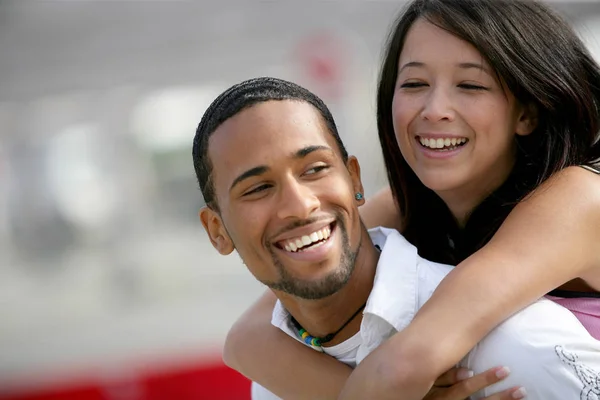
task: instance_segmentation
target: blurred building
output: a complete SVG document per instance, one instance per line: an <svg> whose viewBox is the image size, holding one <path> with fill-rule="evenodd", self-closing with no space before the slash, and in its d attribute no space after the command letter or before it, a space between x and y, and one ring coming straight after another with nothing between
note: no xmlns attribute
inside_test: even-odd
<svg viewBox="0 0 600 400"><path fill-rule="evenodd" d="M377 0L279 2L275 1L16 1L0 0L0 322L0 399L37 394L70 387L103 388L100 392L79 397L131 400L166 397L170 386L159 379L184 376L201 371L214 383L222 376L236 380L221 368L219 356L225 333L233 321L262 291L236 256L220 257L211 247L196 216L203 199L196 185L191 158L191 143L196 126L209 103L227 86L251 77L269 75L296 81L320 95L330 105L348 149L361 159L367 195L386 184L375 128L375 89L380 53L389 27L402 2ZM593 50L600 58L600 2L554 2L571 20ZM150 396L145 385L162 381L162 394Z"/></svg>

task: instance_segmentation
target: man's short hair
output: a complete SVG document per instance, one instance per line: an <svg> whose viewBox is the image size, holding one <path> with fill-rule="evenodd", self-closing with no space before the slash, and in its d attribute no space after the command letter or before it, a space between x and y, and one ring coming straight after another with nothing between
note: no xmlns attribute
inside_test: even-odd
<svg viewBox="0 0 600 400"><path fill-rule="evenodd" d="M344 162L348 160L348 154L339 136L335 122L328 108L320 98L306 89L294 83L272 77L261 77L244 81L231 87L218 96L205 112L197 128L193 143L192 155L196 176L206 204L206 205L218 211L218 206L215 196L214 184L212 180L212 166L208 154L208 148L209 138L220 125L243 110L259 103L270 101L293 100L309 103L319 111L330 133L334 138L338 146Z"/></svg>

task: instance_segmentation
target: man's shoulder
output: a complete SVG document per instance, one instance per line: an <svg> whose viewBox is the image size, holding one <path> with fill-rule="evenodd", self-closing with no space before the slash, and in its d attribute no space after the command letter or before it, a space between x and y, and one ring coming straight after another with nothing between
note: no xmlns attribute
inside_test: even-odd
<svg viewBox="0 0 600 400"><path fill-rule="evenodd" d="M404 247L417 249L410 243L406 239L398 230L381 226L377 226L379 227L372 228L368 230L369 234L374 245L375 245L382 249L389 243L396 248L399 246Z"/></svg>
<svg viewBox="0 0 600 400"><path fill-rule="evenodd" d="M374 244L384 251L386 264L391 263L396 266L402 265L398 263L413 261L418 270L424 269L430 272L433 272L436 276L434 280L438 280L437 274L444 276L454 267L447 265L434 262L423 258L419 256L417 248L411 243L398 231L394 229L383 227L378 227L368 230Z"/></svg>

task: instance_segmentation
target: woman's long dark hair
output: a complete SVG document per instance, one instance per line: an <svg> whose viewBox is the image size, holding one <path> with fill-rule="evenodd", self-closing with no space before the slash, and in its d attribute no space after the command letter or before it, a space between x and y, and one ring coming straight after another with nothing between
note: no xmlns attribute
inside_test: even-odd
<svg viewBox="0 0 600 400"><path fill-rule="evenodd" d="M600 111L600 69L580 39L565 21L545 5L528 0L414 0L404 11L394 25L389 37L380 76L377 101L377 118L378 130L389 181L403 220L403 233L419 250L420 255L435 261L456 264L483 246L495 233L515 204L554 173L568 166L593 163L600 159L600 145L598 138ZM422 18L472 44L486 59L521 104L536 106L538 115L538 126L530 136L516 136L518 152L516 164L508 180L472 212L464 229L459 229L455 220L443 201L431 190L424 186L402 156L397 143L392 120L392 104L398 71L398 63L407 33L415 21Z"/></svg>

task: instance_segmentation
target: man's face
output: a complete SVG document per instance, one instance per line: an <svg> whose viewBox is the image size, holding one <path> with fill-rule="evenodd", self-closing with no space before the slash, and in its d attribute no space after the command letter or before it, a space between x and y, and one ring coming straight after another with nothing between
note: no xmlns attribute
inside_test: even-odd
<svg viewBox="0 0 600 400"><path fill-rule="evenodd" d="M201 213L202 221L215 245L222 253L228 253L226 244L229 240L254 276L269 287L304 299L319 299L330 295L342 288L351 276L359 247L362 230L355 193L362 192L357 161L352 156L345 165L333 136L329 132L318 110L306 102L285 100L260 103L242 111L222 124L211 136L209 144L209 156L213 166L212 173L220 214L206 208Z"/></svg>

